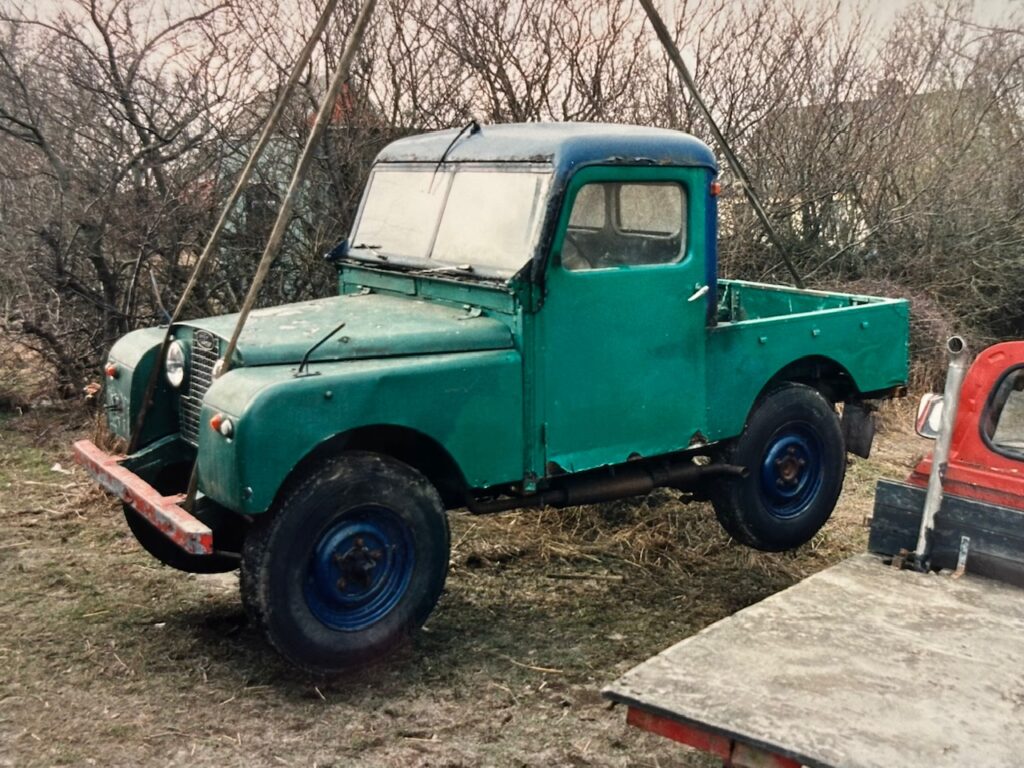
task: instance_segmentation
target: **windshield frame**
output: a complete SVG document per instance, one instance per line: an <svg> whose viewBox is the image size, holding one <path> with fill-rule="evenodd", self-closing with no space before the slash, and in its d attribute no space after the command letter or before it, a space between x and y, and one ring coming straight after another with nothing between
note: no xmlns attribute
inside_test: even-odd
<svg viewBox="0 0 1024 768"><path fill-rule="evenodd" d="M414 274L428 274L446 278L454 277L496 280L508 282L529 269L536 259L545 240L544 234L549 227L552 199L556 192L557 176L554 164L545 161L539 162L479 162L455 161L438 164L433 162L398 162L376 163L370 171L350 232L350 246L346 258L363 266L406 269ZM472 264L472 270L458 269L466 263L452 262L433 258L396 254L359 246L358 232L372 187L373 174L379 171L388 172L403 171L431 174L448 173L449 179L445 188L439 216L435 222L431 242L432 249L443 220L455 175L461 171L471 173L529 173L547 176L547 187L537 205L532 237L524 251L522 264L514 270L485 265Z"/></svg>

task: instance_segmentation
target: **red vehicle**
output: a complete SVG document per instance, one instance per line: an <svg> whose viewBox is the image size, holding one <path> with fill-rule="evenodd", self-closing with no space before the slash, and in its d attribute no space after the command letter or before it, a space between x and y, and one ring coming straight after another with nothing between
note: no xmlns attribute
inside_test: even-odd
<svg viewBox="0 0 1024 768"><path fill-rule="evenodd" d="M1024 584L1024 563L1020 562L1024 546L1024 534L1020 522L1020 512L1024 511L1024 340L997 344L982 351L969 367L959 393L947 460L941 469L942 499L935 516L928 563L933 567L949 568L961 565L978 574ZM920 461L905 482L879 481L874 513L868 549L873 552L891 555L914 550L934 455L930 453ZM943 395L924 395L919 411L916 430L923 436L936 438L945 405Z"/></svg>
<svg viewBox="0 0 1024 768"><path fill-rule="evenodd" d="M949 457L943 484L946 493L1024 510L1024 340L994 345L985 350L975 359L962 386ZM940 395L926 395L919 410L917 430L924 437L935 437L935 426L943 401ZM931 467L930 453L918 465L908 479L909 484L926 487Z"/></svg>

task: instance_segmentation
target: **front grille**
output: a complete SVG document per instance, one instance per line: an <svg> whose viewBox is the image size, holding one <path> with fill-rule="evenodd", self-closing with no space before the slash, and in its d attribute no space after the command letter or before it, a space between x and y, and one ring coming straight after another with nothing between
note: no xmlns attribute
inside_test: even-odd
<svg viewBox="0 0 1024 768"><path fill-rule="evenodd" d="M219 357L219 338L203 330L196 330L193 334L191 349L189 354L185 388L179 400L179 426L182 437L196 446L198 442L199 417L203 399L212 382L214 367Z"/></svg>

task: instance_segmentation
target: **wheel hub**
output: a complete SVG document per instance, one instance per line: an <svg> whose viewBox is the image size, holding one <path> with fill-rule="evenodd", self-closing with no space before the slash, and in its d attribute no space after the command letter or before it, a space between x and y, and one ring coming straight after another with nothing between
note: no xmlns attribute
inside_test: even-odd
<svg viewBox="0 0 1024 768"><path fill-rule="evenodd" d="M782 486L793 486L798 484L802 468L807 465L807 460L801 456L797 455L797 450L796 446L790 445L786 450L786 455L775 459L775 464L778 477L775 485Z"/></svg>
<svg viewBox="0 0 1024 768"><path fill-rule="evenodd" d="M345 553L335 552L331 561L337 566L340 575L337 584L339 590L345 589L349 583L354 583L364 588L369 587L373 579L373 573L384 554L383 550L379 548L372 549L366 546L364 537L356 537L351 546Z"/></svg>
<svg viewBox="0 0 1024 768"><path fill-rule="evenodd" d="M412 536L407 523L391 510L381 507L364 507L348 512L326 529L319 537L310 558L304 592L307 604L312 613L329 628L344 631L359 631L382 619L398 604L408 587L413 567Z"/></svg>
<svg viewBox="0 0 1024 768"><path fill-rule="evenodd" d="M761 466L761 493L767 509L773 516L781 518L796 517L808 507L821 484L821 446L817 435L811 431L795 425L779 431L769 442Z"/></svg>

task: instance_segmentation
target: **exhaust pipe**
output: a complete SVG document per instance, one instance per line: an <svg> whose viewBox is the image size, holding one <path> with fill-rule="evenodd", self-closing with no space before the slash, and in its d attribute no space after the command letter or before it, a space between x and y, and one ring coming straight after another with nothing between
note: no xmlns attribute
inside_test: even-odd
<svg viewBox="0 0 1024 768"><path fill-rule="evenodd" d="M950 357L945 384L938 437L933 453L923 513L914 558L919 569L926 569L931 548L935 517L941 505L943 497L943 480L946 470L958 405L960 391L968 367L969 355L965 341L960 336L953 336L947 342L947 351Z"/></svg>
<svg viewBox="0 0 1024 768"><path fill-rule="evenodd" d="M466 507L474 514L486 514L522 508L550 506L555 508L592 504L645 494L659 487L671 487L683 490L692 489L702 481L714 477L745 477L749 473L746 467L727 464L696 465L687 459L674 462L647 463L638 461L616 466L608 470L566 476L563 480L555 479L556 486L533 494L485 501L467 498Z"/></svg>

